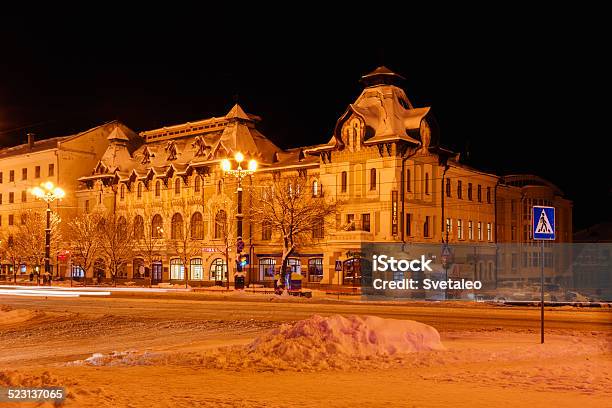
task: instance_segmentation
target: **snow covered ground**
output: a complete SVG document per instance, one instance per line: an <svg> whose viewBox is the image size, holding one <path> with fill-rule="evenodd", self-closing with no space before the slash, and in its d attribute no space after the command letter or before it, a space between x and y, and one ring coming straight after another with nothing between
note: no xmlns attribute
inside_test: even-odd
<svg viewBox="0 0 612 408"><path fill-rule="evenodd" d="M226 319L162 318L117 312L122 309L116 306L105 313L81 313L78 308L66 311L0 308L0 386L64 385L70 393L65 406L152 407L162 406L249 407L344 407L367 406L404 407L519 407L526 406L577 407L607 407L612 399L612 333L608 330L550 329L544 346L540 344L537 330L521 328L478 328L478 321L458 329L433 327L410 320L384 319L368 315L314 316L304 319L280 322L273 319Z"/></svg>

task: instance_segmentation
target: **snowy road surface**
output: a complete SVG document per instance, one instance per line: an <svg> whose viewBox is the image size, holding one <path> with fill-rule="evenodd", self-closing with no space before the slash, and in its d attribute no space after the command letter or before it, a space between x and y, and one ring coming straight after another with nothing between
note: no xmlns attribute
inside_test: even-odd
<svg viewBox="0 0 612 408"><path fill-rule="evenodd" d="M539 345L537 308L495 307L479 304L449 306L439 304L379 305L344 302L283 301L275 298L214 300L188 294L171 298L162 293L152 298L112 293L110 297L51 298L0 296L0 386L31 386L54 385L66 387L69 393L66 406L83 407L356 407L540 407L608 407L612 396L611 314L608 309L581 310L568 308L547 310L547 344ZM265 334L281 325L314 315L360 314L399 319L410 319L431 325L439 331L444 349L410 354L400 358L374 358L350 364L341 369L293 370L291 364L274 363L272 370L265 356L254 355L246 345L256 339L268 339ZM85 361L101 362L94 366Z"/></svg>

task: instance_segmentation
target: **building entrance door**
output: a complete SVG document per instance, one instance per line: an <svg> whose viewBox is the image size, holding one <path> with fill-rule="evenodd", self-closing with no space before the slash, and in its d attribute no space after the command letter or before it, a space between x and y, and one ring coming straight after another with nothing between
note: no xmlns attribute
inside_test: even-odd
<svg viewBox="0 0 612 408"><path fill-rule="evenodd" d="M163 271L162 262L160 261L154 261L152 264L152 273L151 277L152 281L152 284L158 283L162 281L162 269Z"/></svg>

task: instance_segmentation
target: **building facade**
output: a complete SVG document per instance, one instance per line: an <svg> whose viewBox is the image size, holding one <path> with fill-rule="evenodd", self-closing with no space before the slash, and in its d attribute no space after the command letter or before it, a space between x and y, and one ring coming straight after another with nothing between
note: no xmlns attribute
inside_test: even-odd
<svg viewBox="0 0 612 408"><path fill-rule="evenodd" d="M293 271L302 275L306 285L335 285L358 286L369 265L363 254L372 246L394 244L407 252L420 250L439 259L442 244L448 244L452 252L450 263L445 257L444 274L479 279L492 288L501 279L529 280L538 268L532 254L529 221L526 208L535 203L547 203L556 206L560 215L557 224L559 242L572 241L571 204L553 184L534 176L501 176L480 171L461 163L459 155L442 146L434 115L429 107L414 107L401 86L403 78L383 66L362 77L363 91L338 120L327 143L292 149L281 149L264 136L257 128L260 117L247 113L237 104L224 116L144 131L135 136L118 126L110 133L105 150L86 172L85 163L71 177L80 183L75 195L78 211L111 214L133 229L133 257L119 273L119 278L128 280L149 279L153 282L182 282L187 279L191 285L210 285L234 279L236 231L232 229L237 213L237 180L222 173L220 162L238 152L260 163L257 172L243 181L243 199L246 206L253 205L251 191L285 176L304 177L315 196L341 203L334 225L312 235L317 238L297 248L288 261ZM242 237L249 256L246 281L271 285L280 266L282 237L278 233L245 217ZM106 259L101 257L87 277L109 277ZM500 250L500 243L516 244L516 255ZM550 280L557 279L552 264L548 265ZM522 263L523 252L529 254L526 263Z"/></svg>

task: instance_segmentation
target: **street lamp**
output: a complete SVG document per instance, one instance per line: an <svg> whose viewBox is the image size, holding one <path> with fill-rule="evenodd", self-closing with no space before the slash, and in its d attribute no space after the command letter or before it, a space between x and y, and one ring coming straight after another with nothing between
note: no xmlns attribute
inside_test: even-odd
<svg viewBox="0 0 612 408"><path fill-rule="evenodd" d="M46 218L45 243L45 272L46 276L50 276L50 250L51 228L51 211L50 204L57 199L60 200L65 196L64 190L59 187L56 187L51 181L47 181L39 187L34 187L31 192L37 198L46 202L47 203ZM39 274L36 279L39 280Z"/></svg>
<svg viewBox="0 0 612 408"><path fill-rule="evenodd" d="M225 176L225 173L236 177L238 181L237 193L238 199L238 210L236 215L237 221L237 238L242 239L242 222L243 218L242 209L242 180L245 176L252 175L257 169L258 164L256 160L250 160L247 169L243 169L241 165L245 158L241 152L237 152L234 157L237 164L237 168L232 170L232 165L229 159L222 159L221 166Z"/></svg>
<svg viewBox="0 0 612 408"><path fill-rule="evenodd" d="M241 152L237 152L234 157L237 164L237 168L232 170L232 165L229 159L222 160L221 165L224 175L228 174L237 178L238 184L237 191L238 207L236 216L237 222L237 250L236 259L239 260L244 244L242 241L243 225L242 200L242 179L246 176L252 175L257 169L258 164L256 160L250 160L247 169L242 169L242 163L245 158ZM227 247L226 250L226 262L228 270L228 278L227 285L229 290L229 266L227 252Z"/></svg>

